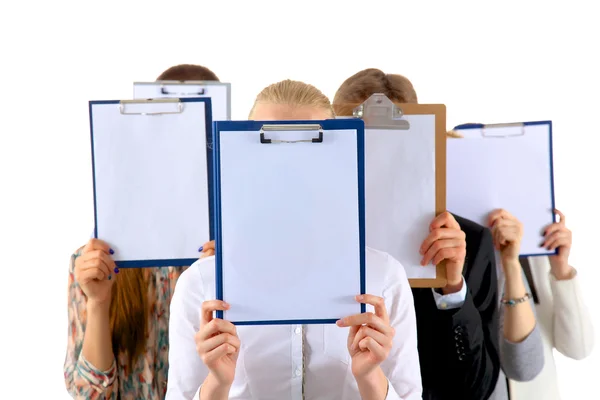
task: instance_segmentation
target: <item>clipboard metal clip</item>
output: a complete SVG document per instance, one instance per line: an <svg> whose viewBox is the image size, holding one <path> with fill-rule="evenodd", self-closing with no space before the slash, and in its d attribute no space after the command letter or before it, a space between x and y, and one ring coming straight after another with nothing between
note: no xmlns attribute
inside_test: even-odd
<svg viewBox="0 0 600 400"><path fill-rule="evenodd" d="M263 125L260 130L260 143L264 144L281 143L323 143L323 127L319 124L270 124L268 125ZM307 131L318 131L318 135L316 138L306 139L283 140L279 139L270 139L265 137L265 132L280 132L283 131L290 132L294 131L298 132Z"/></svg>
<svg viewBox="0 0 600 400"><path fill-rule="evenodd" d="M365 126L371 129L379 129L406 130L410 129L410 124L408 120L402 118L403 114L402 110L397 106L386 96L380 92L372 95L362 104L353 110L353 116L364 120Z"/></svg>
<svg viewBox="0 0 600 400"><path fill-rule="evenodd" d="M192 87L200 85L204 85L202 81L163 81L161 85L161 94L171 96L200 96L205 94L206 92L205 88L201 87L194 91L184 92L172 92L168 90L168 87L175 86Z"/></svg>
<svg viewBox="0 0 600 400"><path fill-rule="evenodd" d="M487 124L482 126L481 131L481 136L485 138L507 138L521 136L525 136L525 125L522 123L499 123L497 124ZM494 132L494 130L498 129L500 128L503 130Z"/></svg>
<svg viewBox="0 0 600 400"><path fill-rule="evenodd" d="M128 100L124 100L120 101L120 113L124 115L142 115L147 116L169 114L179 114L183 112L184 106L180 100L176 98L162 98L160 99L150 99ZM155 107L157 105L161 105L165 105L164 109Z"/></svg>

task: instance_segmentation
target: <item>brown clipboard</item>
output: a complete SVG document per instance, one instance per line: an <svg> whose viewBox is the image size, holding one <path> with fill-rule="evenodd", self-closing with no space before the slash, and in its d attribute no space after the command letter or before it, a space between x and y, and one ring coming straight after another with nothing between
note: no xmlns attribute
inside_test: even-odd
<svg viewBox="0 0 600 400"><path fill-rule="evenodd" d="M423 104L393 103L382 94L374 94L362 105L354 109L354 116L363 119L365 123L365 127L384 124L391 128L404 129L408 127L402 128L402 115L435 115L435 210L436 216L446 211L446 115L446 107L442 104ZM446 286L446 263L443 261L436 266L436 279L409 279L409 283L412 288L440 288ZM394 107L387 112L380 111L368 116L367 103L384 103L387 102ZM382 104L380 108L384 108L386 104Z"/></svg>

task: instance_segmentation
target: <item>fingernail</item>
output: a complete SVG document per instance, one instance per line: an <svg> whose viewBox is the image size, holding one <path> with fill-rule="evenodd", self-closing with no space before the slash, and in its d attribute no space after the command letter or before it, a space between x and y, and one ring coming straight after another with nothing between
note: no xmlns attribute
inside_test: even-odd
<svg viewBox="0 0 600 400"><path fill-rule="evenodd" d="M357 295L356 298L356 300L363 300L364 296L362 295Z"/></svg>
<svg viewBox="0 0 600 400"><path fill-rule="evenodd" d="M112 256L114 253L114 251L112 248L110 250L109 248L109 252Z"/></svg>
<svg viewBox="0 0 600 400"><path fill-rule="evenodd" d="M110 280L112 279L112 275L109 275L107 279Z"/></svg>
<svg viewBox="0 0 600 400"><path fill-rule="evenodd" d="M114 269L114 273L117 274L118 274L120 270L118 269L120 268L116 267Z"/></svg>
<svg viewBox="0 0 600 400"><path fill-rule="evenodd" d="M203 250L203 246L201 246L198 250L198 252L202 252Z"/></svg>
<svg viewBox="0 0 600 400"><path fill-rule="evenodd" d="M343 327L343 322L342 320L338 320L337 322L336 320L336 325L341 327L342 325Z"/></svg>

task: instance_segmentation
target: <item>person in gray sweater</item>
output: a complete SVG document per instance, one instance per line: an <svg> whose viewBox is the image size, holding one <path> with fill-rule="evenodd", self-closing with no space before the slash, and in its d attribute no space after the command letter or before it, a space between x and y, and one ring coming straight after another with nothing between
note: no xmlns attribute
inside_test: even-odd
<svg viewBox="0 0 600 400"><path fill-rule="evenodd" d="M544 366L544 352L541 332L536 322L535 308L529 286L519 260L520 243L523 232L522 224L505 210L496 210L489 215L489 222L495 246L497 250L498 287L502 294L499 305L500 311L499 347L500 351L501 371L494 391L489 400L509 400L508 379L523 382L533 380L542 370Z"/></svg>

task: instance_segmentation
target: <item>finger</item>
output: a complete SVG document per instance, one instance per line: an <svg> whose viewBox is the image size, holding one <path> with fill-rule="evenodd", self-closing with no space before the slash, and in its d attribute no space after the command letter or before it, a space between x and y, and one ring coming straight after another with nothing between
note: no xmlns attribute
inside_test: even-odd
<svg viewBox="0 0 600 400"><path fill-rule="evenodd" d="M560 219L558 223L564 225L566 225L566 218L564 214L560 211L558 209L554 209L554 212L558 215Z"/></svg>
<svg viewBox="0 0 600 400"><path fill-rule="evenodd" d="M421 261L422 266L428 265L441 250L449 248L460 248L466 246L466 243L464 239L446 239L444 240L439 240L432 244L431 246L424 255Z"/></svg>
<svg viewBox="0 0 600 400"><path fill-rule="evenodd" d="M358 295L356 298L357 301L364 304L368 304L374 306L375 314L377 316L383 320L383 322L388 323L389 321L389 317L386 309L385 302L383 298L378 296L367 294L362 295Z"/></svg>
<svg viewBox="0 0 600 400"><path fill-rule="evenodd" d="M360 325L358 326L367 325L385 334L391 333L391 327L380 318L373 313L367 312L343 318L337 321L338 326L346 327Z"/></svg>
<svg viewBox="0 0 600 400"><path fill-rule="evenodd" d="M83 252L84 254L90 251L97 250L99 250L107 254L113 254L114 252L107 243L99 239L93 238L88 241L88 242L84 248Z"/></svg>
<svg viewBox="0 0 600 400"><path fill-rule="evenodd" d="M215 242L216 241L212 240L211 241L204 243L199 250L201 252L205 253L210 250L215 250Z"/></svg>
<svg viewBox="0 0 600 400"><path fill-rule="evenodd" d="M197 348L198 353L201 354L209 353L218 347L223 344L227 344L233 346L237 351L240 347L240 341L237 336L226 333L222 333L213 337L209 337L205 340L198 336L199 342Z"/></svg>
<svg viewBox="0 0 600 400"><path fill-rule="evenodd" d="M560 238L551 242L546 246L547 250L553 251L557 249L558 248L565 247L569 248L571 244L569 239L567 238Z"/></svg>
<svg viewBox="0 0 600 400"><path fill-rule="evenodd" d="M549 235L545 237L543 242L541 246L539 247L546 247L551 243L559 239L567 238L571 237L568 231L560 230L556 231Z"/></svg>
<svg viewBox="0 0 600 400"><path fill-rule="evenodd" d="M215 254L215 250L210 249L206 251L203 251L202 255L201 255L200 259L212 256L216 255Z"/></svg>
<svg viewBox="0 0 600 400"><path fill-rule="evenodd" d="M423 242L419 250L420 254L424 255L428 249L432 246L433 243L439 240L450 239L460 239L464 240L466 236L464 232L460 229L448 228L437 228L431 232Z"/></svg>
<svg viewBox="0 0 600 400"><path fill-rule="evenodd" d="M100 258L93 258L95 259L85 260L81 266L81 272L88 270L97 269L102 271L107 276L112 274L114 267L111 268L105 261Z"/></svg>
<svg viewBox="0 0 600 400"><path fill-rule="evenodd" d="M368 350L374 355L376 359L381 361L386 358L386 354L384 348L378 343L373 339L369 337L365 337L359 344L360 349L364 351L364 350Z"/></svg>
<svg viewBox="0 0 600 400"><path fill-rule="evenodd" d="M213 312L219 310L223 311L229 309L230 305L224 301L218 300L211 300L202 302L201 311L201 326L207 324L213 320Z"/></svg>
<svg viewBox="0 0 600 400"><path fill-rule="evenodd" d="M351 326L349 330L348 338L347 340L347 344L349 348L352 348L353 343L354 339L358 334L360 330L361 326Z"/></svg>
<svg viewBox="0 0 600 400"><path fill-rule="evenodd" d="M207 353L203 357L203 361L205 365L209 365L218 360L224 356L235 353L235 349L232 345L224 344L219 346L213 350Z"/></svg>
<svg viewBox="0 0 600 400"><path fill-rule="evenodd" d="M366 337L370 337L383 347L388 346L391 340L390 337L382 333L367 326L363 326L359 332L360 339L354 341L356 345Z"/></svg>
<svg viewBox="0 0 600 400"><path fill-rule="evenodd" d="M352 343L350 343L350 351L354 352L358 350L358 346L359 342L363 340L366 336L365 332L364 331L365 326L352 326L351 329L356 329L357 331L356 335L353 338Z"/></svg>
<svg viewBox="0 0 600 400"><path fill-rule="evenodd" d="M496 209L491 212L488 216L488 225L491 226L499 219L505 218L508 219L512 219L513 217L509 212L503 209Z"/></svg>
<svg viewBox="0 0 600 400"><path fill-rule="evenodd" d="M545 228L543 235L546 238L550 235L556 232L563 231L567 230L566 226L560 223L554 223Z"/></svg>
<svg viewBox="0 0 600 400"><path fill-rule="evenodd" d="M93 280L97 280L100 281L105 280L108 276L103 270L99 269L95 268L97 269L91 269L83 271L79 274L77 281L81 284L89 282Z"/></svg>
<svg viewBox="0 0 600 400"><path fill-rule="evenodd" d="M206 325L201 327L198 333L198 338L202 340L206 340L211 337L223 333L227 333L232 335L237 336L237 332L235 326L231 322L216 318L215 318Z"/></svg>
<svg viewBox="0 0 600 400"><path fill-rule="evenodd" d="M454 229L460 229L460 226L452 215L447 210L434 218L430 225L430 231L439 228L444 227Z"/></svg>
<svg viewBox="0 0 600 400"><path fill-rule="evenodd" d="M436 265L436 266L444 260L459 261L464 263L464 259L466 254L466 250L462 248L448 248L440 250L438 253L436 253L432 261L432 265Z"/></svg>

